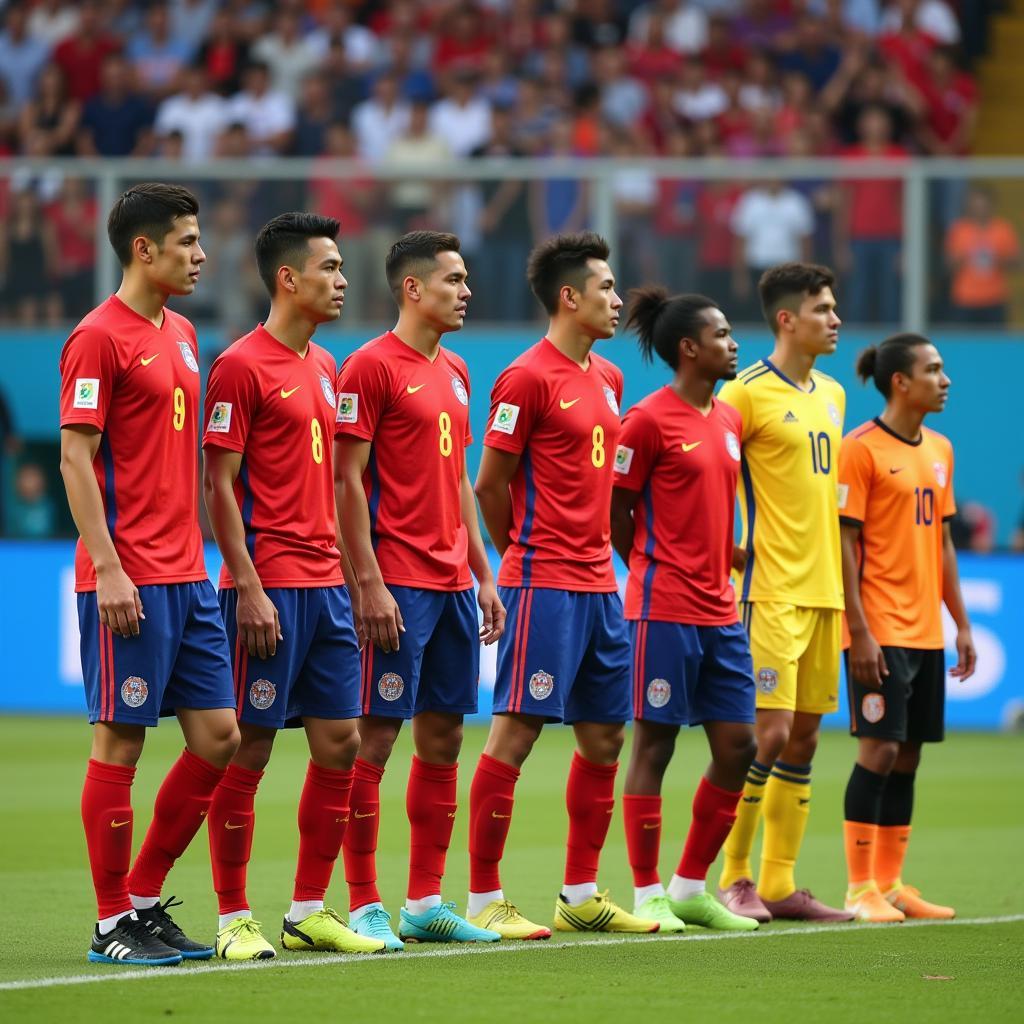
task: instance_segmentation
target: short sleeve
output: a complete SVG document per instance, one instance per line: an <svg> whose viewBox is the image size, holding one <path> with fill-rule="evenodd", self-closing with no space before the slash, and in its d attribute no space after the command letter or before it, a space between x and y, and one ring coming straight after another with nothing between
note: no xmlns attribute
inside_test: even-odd
<svg viewBox="0 0 1024 1024"><path fill-rule="evenodd" d="M345 360L338 376L335 436L367 441L372 440L376 432L380 419L387 407L390 387L389 378L383 362L372 353L364 350L358 350Z"/></svg>
<svg viewBox="0 0 1024 1024"><path fill-rule="evenodd" d="M947 451L948 457L947 479L943 497L941 516L944 521L953 518L957 511L955 499L954 476L954 456L952 445L948 445Z"/></svg>
<svg viewBox="0 0 1024 1024"><path fill-rule="evenodd" d="M614 486L625 490L642 491L650 476L660 449L660 430L651 415L635 405L624 416L614 463Z"/></svg>
<svg viewBox="0 0 1024 1024"><path fill-rule="evenodd" d="M525 367L513 364L500 375L492 389L487 431L484 440L485 446L517 454L524 450L541 414L543 406L543 382Z"/></svg>
<svg viewBox="0 0 1024 1024"><path fill-rule="evenodd" d="M60 422L62 427L75 424L94 425L100 432L104 429L111 400L120 372L115 343L108 333L94 327L76 329L65 345L61 358Z"/></svg>
<svg viewBox="0 0 1024 1024"><path fill-rule="evenodd" d="M463 384L465 391L466 404L468 406L471 395L471 385L468 368L464 361L459 358L453 358L452 362L457 373ZM464 446L468 448L472 445L473 440L471 420L471 416L467 415L464 438Z"/></svg>
<svg viewBox="0 0 1024 1024"><path fill-rule="evenodd" d="M839 517L841 521L859 525L863 524L870 494L874 468L873 458L868 448L857 439L848 435L843 441L840 449L839 466L838 501Z"/></svg>
<svg viewBox="0 0 1024 1024"><path fill-rule="evenodd" d="M211 370L205 398L203 447L216 446L240 453L245 450L247 438L258 403L257 385L253 369L240 359L222 356L215 361Z"/></svg>
<svg viewBox="0 0 1024 1024"><path fill-rule="evenodd" d="M740 440L745 441L754 433L753 410L749 392L745 385L738 380L733 380L725 383L717 397L737 411L741 422L741 429Z"/></svg>

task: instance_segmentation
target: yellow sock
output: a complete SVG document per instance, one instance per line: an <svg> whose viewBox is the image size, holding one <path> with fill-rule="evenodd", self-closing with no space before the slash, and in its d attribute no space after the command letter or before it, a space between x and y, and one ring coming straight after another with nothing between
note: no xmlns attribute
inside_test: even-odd
<svg viewBox="0 0 1024 1024"><path fill-rule="evenodd" d="M723 846L724 862L720 885L725 890L741 878L753 878L750 855L760 818L762 801L770 768L754 760L748 772L742 796L737 808L737 818Z"/></svg>
<svg viewBox="0 0 1024 1024"><path fill-rule="evenodd" d="M796 890L794 868L802 844L809 813L810 791L810 766L793 766L777 761L765 788L764 809L765 827L758 892L764 900L783 900Z"/></svg>

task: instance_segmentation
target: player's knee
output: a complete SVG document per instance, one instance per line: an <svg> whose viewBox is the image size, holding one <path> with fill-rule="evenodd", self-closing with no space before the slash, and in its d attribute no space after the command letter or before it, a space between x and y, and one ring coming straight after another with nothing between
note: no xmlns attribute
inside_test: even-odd
<svg viewBox="0 0 1024 1024"><path fill-rule="evenodd" d="M581 755L589 761L599 764L611 765L617 762L624 742L625 732L624 725L603 729L599 732L590 731L584 735L577 733L577 740Z"/></svg>
<svg viewBox="0 0 1024 1024"><path fill-rule="evenodd" d="M389 726L382 728L363 719L358 726L357 734L359 738L358 752L360 759L382 768L387 764L398 735L398 729L394 729Z"/></svg>
<svg viewBox="0 0 1024 1024"><path fill-rule="evenodd" d="M916 772L919 766L921 758L921 747L916 744L906 744L894 745L893 763L890 770L905 774L912 774Z"/></svg>
<svg viewBox="0 0 1024 1024"><path fill-rule="evenodd" d="M790 731L787 725L780 723L762 731L758 735L755 746L756 756L762 763L770 765L781 756L790 741Z"/></svg>
<svg viewBox="0 0 1024 1024"><path fill-rule="evenodd" d="M94 730L91 757L103 763L132 767L140 760L144 746L145 733L143 729L124 730L108 727L103 723L98 723Z"/></svg>
<svg viewBox="0 0 1024 1024"><path fill-rule="evenodd" d="M417 735L416 740L417 755L433 763L452 764L457 762L461 751L463 736L463 728L461 723L449 728L433 732L427 735Z"/></svg>
<svg viewBox="0 0 1024 1024"><path fill-rule="evenodd" d="M240 738L240 742L232 761L241 767L251 771L263 771L270 761L273 747L273 739L260 736L251 736L243 733Z"/></svg>
<svg viewBox="0 0 1024 1024"><path fill-rule="evenodd" d="M675 736L671 736L645 737L642 742L638 742L634 744L632 759L635 764L662 778L674 754Z"/></svg>
<svg viewBox="0 0 1024 1024"><path fill-rule="evenodd" d="M724 747L713 751L713 757L721 766L732 774L742 777L746 775L757 754L757 744L752 732L748 734L742 734L731 737Z"/></svg>
<svg viewBox="0 0 1024 1024"><path fill-rule="evenodd" d="M241 738L237 724L232 721L212 731L205 744L205 751L201 756L212 764L219 768L225 768L237 753Z"/></svg>

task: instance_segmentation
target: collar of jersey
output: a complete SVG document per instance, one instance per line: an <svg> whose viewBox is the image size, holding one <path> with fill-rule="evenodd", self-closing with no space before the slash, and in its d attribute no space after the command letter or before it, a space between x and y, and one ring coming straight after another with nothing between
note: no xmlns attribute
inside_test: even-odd
<svg viewBox="0 0 1024 1024"><path fill-rule="evenodd" d="M816 388L816 382L813 376L811 378L811 387L806 391L780 371L768 358L763 358L762 363L772 371L786 383L798 391L803 394L811 394Z"/></svg>

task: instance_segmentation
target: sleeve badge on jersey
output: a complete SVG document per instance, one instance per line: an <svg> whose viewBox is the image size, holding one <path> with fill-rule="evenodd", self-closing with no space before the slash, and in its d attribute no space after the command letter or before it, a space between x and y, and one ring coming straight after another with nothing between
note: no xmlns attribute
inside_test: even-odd
<svg viewBox="0 0 1024 1024"><path fill-rule="evenodd" d="M96 378L78 378L75 384L75 395L72 408L89 409L98 409L100 380Z"/></svg>
<svg viewBox="0 0 1024 1024"><path fill-rule="evenodd" d="M841 419L839 411L835 403L829 402L827 406L828 414L835 426L839 427L841 424Z"/></svg>
<svg viewBox="0 0 1024 1024"><path fill-rule="evenodd" d="M613 414L618 415L620 411L617 399L614 391L610 386L604 385L603 390L607 403Z"/></svg>
<svg viewBox="0 0 1024 1024"><path fill-rule="evenodd" d="M738 462L741 458L741 448L739 440L732 431L727 431L724 436L726 449L733 460Z"/></svg>
<svg viewBox="0 0 1024 1024"><path fill-rule="evenodd" d="M456 376L452 376L452 389L458 400L464 406L468 406L468 393L462 380Z"/></svg>
<svg viewBox="0 0 1024 1024"><path fill-rule="evenodd" d="M199 369L198 363L192 350L187 341L183 340L178 340L178 346L182 356L183 360L188 368L193 372L198 373Z"/></svg>
<svg viewBox="0 0 1024 1024"><path fill-rule="evenodd" d="M842 510L846 508L848 502L849 492L849 485L840 483L837 487L838 509Z"/></svg>
<svg viewBox="0 0 1024 1024"><path fill-rule="evenodd" d="M225 433L229 432L232 412L232 403L224 402L216 402L213 407L207 429L208 432L213 433L218 432Z"/></svg>
<svg viewBox="0 0 1024 1024"><path fill-rule="evenodd" d="M947 482L947 467L945 463L939 462L934 462L933 468L938 486L945 487Z"/></svg>
<svg viewBox="0 0 1024 1024"><path fill-rule="evenodd" d="M333 385L329 378L320 374L319 379L325 399L332 408L336 408L336 399Z"/></svg>
<svg viewBox="0 0 1024 1024"><path fill-rule="evenodd" d="M617 448L613 467L615 472L624 475L629 473L635 450L620 444Z"/></svg>
<svg viewBox="0 0 1024 1024"><path fill-rule="evenodd" d="M353 423L357 422L358 416L358 395L354 393L339 393L337 396L337 406L336 423Z"/></svg>
<svg viewBox="0 0 1024 1024"><path fill-rule="evenodd" d="M520 410L519 406L512 404L503 402L498 405L490 430L505 433L511 435L514 431Z"/></svg>

